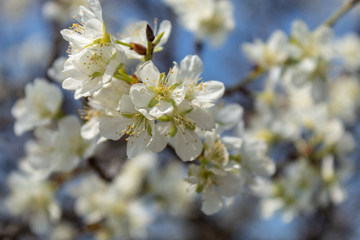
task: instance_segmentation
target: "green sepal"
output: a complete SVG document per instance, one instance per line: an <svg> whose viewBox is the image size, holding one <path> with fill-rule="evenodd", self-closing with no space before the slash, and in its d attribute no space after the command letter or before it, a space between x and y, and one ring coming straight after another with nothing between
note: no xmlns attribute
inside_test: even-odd
<svg viewBox="0 0 360 240"><path fill-rule="evenodd" d="M163 32L159 34L153 42L154 45L157 45L160 41L165 33L166 32Z"/></svg>
<svg viewBox="0 0 360 240"><path fill-rule="evenodd" d="M171 120L169 116L164 115L162 116L157 118L158 121L166 122Z"/></svg>
<svg viewBox="0 0 360 240"><path fill-rule="evenodd" d="M181 83L176 83L172 85L168 88L174 89L181 85Z"/></svg>
<svg viewBox="0 0 360 240"><path fill-rule="evenodd" d="M126 118L133 118L135 114L129 113L121 113L122 116Z"/></svg>
<svg viewBox="0 0 360 240"><path fill-rule="evenodd" d="M169 133L170 136L173 137L175 136L178 130L176 126L174 125L172 125Z"/></svg>
<svg viewBox="0 0 360 240"><path fill-rule="evenodd" d="M101 43L102 39L103 38L100 38L96 39L91 43L85 46L84 48L86 48L97 44Z"/></svg>
<svg viewBox="0 0 360 240"><path fill-rule="evenodd" d="M186 114L184 115L188 114L194 110L194 108L190 108L192 109L189 109L182 113L184 114Z"/></svg>
<svg viewBox="0 0 360 240"><path fill-rule="evenodd" d="M150 108L154 107L158 102L159 104L159 100L156 99L156 97L153 97L148 104L149 109Z"/></svg>
<svg viewBox="0 0 360 240"><path fill-rule="evenodd" d="M97 77L99 77L103 75L103 73L99 72L95 72L91 75L88 76L92 79L93 79Z"/></svg>
<svg viewBox="0 0 360 240"><path fill-rule="evenodd" d="M147 132L152 138L152 129L150 125L151 124L147 124Z"/></svg>
<svg viewBox="0 0 360 240"><path fill-rule="evenodd" d="M201 193L203 189L203 186L199 185L196 187L196 191L197 193Z"/></svg>
<svg viewBox="0 0 360 240"><path fill-rule="evenodd" d="M234 161L238 163L241 163L242 161L242 156L239 154L235 155L231 155L230 154L229 159Z"/></svg>

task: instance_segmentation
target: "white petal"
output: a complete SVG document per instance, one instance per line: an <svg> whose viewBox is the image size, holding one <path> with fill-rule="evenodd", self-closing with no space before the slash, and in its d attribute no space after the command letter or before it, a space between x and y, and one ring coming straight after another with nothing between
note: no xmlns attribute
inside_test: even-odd
<svg viewBox="0 0 360 240"><path fill-rule="evenodd" d="M121 101L118 109L122 112L125 113L135 113L137 112L131 99L129 95L123 95L121 99Z"/></svg>
<svg viewBox="0 0 360 240"><path fill-rule="evenodd" d="M129 159L135 158L136 156L145 151L151 140L151 136L146 132L148 131L143 131L145 132L142 132L138 135L133 136L128 138L127 145L127 155Z"/></svg>
<svg viewBox="0 0 360 240"><path fill-rule="evenodd" d="M157 35L161 34L161 33L165 32L163 36L157 46L161 46L166 43L170 35L171 31L171 22L167 20L164 20L160 23Z"/></svg>
<svg viewBox="0 0 360 240"><path fill-rule="evenodd" d="M207 112L199 108L196 108L188 114L187 115L191 120L195 121L197 127L198 126L200 129L205 130L211 130L215 128L215 123L213 117Z"/></svg>
<svg viewBox="0 0 360 240"><path fill-rule="evenodd" d="M158 85L159 80L160 76L160 72L159 71L153 63L152 61L147 61L138 68L136 74L143 83L150 86L157 87Z"/></svg>
<svg viewBox="0 0 360 240"><path fill-rule="evenodd" d="M81 128L81 136L85 139L91 139L98 135L99 133L99 119L94 117L95 118L92 118L84 124Z"/></svg>
<svg viewBox="0 0 360 240"><path fill-rule="evenodd" d="M226 130L232 128L242 119L243 111L242 107L238 104L228 104L219 110L219 111L215 118L216 118L216 122L220 124L221 128Z"/></svg>
<svg viewBox="0 0 360 240"><path fill-rule="evenodd" d="M206 215L210 215L214 214L218 212L222 209L223 205L223 201L220 195L214 186L212 186L210 187L205 189L204 191L202 208L201 209Z"/></svg>
<svg viewBox="0 0 360 240"><path fill-rule="evenodd" d="M75 90L82 86L82 81L79 81L72 78L67 78L63 81L62 86L63 88L69 90Z"/></svg>
<svg viewBox="0 0 360 240"><path fill-rule="evenodd" d="M193 160L200 155L203 146L201 141L198 135L193 131L189 130L185 130L185 132L184 133L179 130L175 136L175 150L178 156L184 161L191 161Z"/></svg>
<svg viewBox="0 0 360 240"><path fill-rule="evenodd" d="M303 43L307 41L308 41L309 36L310 32L309 32L308 28L305 23L299 20L296 20L292 25L291 35L297 40L301 42L299 43Z"/></svg>
<svg viewBox="0 0 360 240"><path fill-rule="evenodd" d="M100 134L104 137L108 138L106 139L116 140L120 139L123 135L124 134L121 130L125 130L129 121L128 119L120 117L116 118L103 118L100 120L99 127Z"/></svg>
<svg viewBox="0 0 360 240"><path fill-rule="evenodd" d="M223 96L225 89L224 85L222 82L216 81L209 81L203 84L203 88L196 97L196 101L209 103L213 103Z"/></svg>
<svg viewBox="0 0 360 240"><path fill-rule="evenodd" d="M170 102L161 101L153 107L150 111L149 114L157 118L162 116L166 114L170 114L174 109L174 108Z"/></svg>
<svg viewBox="0 0 360 240"><path fill-rule="evenodd" d="M163 150L166 146L169 140L169 139L166 133L168 132L169 127L171 123L166 123L168 122L160 123L162 122L158 123L153 127L153 138L149 146L148 147L149 150L153 152L159 152Z"/></svg>
<svg viewBox="0 0 360 240"><path fill-rule="evenodd" d="M130 91L130 95L131 99L135 106L136 106L140 108L148 108L148 106L151 100L155 97L155 93L149 90L150 89L143 84L139 83L131 86Z"/></svg>
<svg viewBox="0 0 360 240"><path fill-rule="evenodd" d="M195 81L196 82L199 80L200 76L203 71L203 64L200 58L196 55L188 55L181 61L180 68L180 75L182 79L183 82L191 81Z"/></svg>
<svg viewBox="0 0 360 240"><path fill-rule="evenodd" d="M243 143L243 139L236 137L228 136L226 136L222 138L222 141L228 150L232 151L233 150L238 150L238 152L241 148Z"/></svg>
<svg viewBox="0 0 360 240"><path fill-rule="evenodd" d="M89 5L91 9L99 20L102 20L102 10L100 2L97 0L89 0Z"/></svg>
<svg viewBox="0 0 360 240"><path fill-rule="evenodd" d="M244 182L240 175L235 174L231 173L226 173L228 174L224 176L220 176L216 178L218 183L221 195L227 197L233 197L239 193L244 183Z"/></svg>

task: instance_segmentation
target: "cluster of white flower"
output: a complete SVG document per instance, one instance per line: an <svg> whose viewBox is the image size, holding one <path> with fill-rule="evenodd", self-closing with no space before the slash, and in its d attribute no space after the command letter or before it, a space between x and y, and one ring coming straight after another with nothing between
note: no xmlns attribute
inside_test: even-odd
<svg viewBox="0 0 360 240"><path fill-rule="evenodd" d="M223 197L233 197L245 189L250 188L259 176L264 177L269 177L275 172L275 165L266 155L266 144L260 139L250 136L244 136L243 122L238 120L242 118L242 108L236 104L231 106L226 106L219 110L212 112L219 116L214 119L222 119L217 125L216 131L204 133L204 151L202 155L199 159L199 164L191 164L189 168L189 174L187 181L195 186L197 192L202 193L203 199L202 211L208 214L213 214L221 210L223 206ZM228 130L235 127L234 136L227 136L221 137L219 133L223 130ZM234 116L227 119L223 116Z"/></svg>
<svg viewBox="0 0 360 240"><path fill-rule="evenodd" d="M101 8L98 2L90 1L91 10L81 7L77 18L82 25L76 24L71 29L62 30L62 36L69 41L71 48L71 53L64 66L64 71L67 77L62 84L65 89L75 90L75 98L89 97L89 109L85 109L85 117L89 122L82 129L83 135L88 137L100 135L106 139L119 140L123 135L127 136L127 153L129 158L133 158L145 150L156 152L163 150L168 142L174 145L176 153L185 161L194 160L202 151L201 141L195 130L212 130L215 126L211 117L205 110L210 107L223 95L224 87L222 83L217 81L200 82L200 76L203 68L201 60L196 56L187 56L179 66L175 63L167 75L160 72L149 58L154 53L160 50L169 37L171 26L170 21L163 21L160 25L158 34L153 32L150 26L145 22L141 22L131 27L120 40L107 33L101 15ZM134 74L128 74L125 69L128 58L144 58L148 61L139 64Z"/></svg>
<svg viewBox="0 0 360 240"><path fill-rule="evenodd" d="M354 51L360 42L358 38L353 36L333 41L331 29L327 26L322 25L311 33L303 22L294 21L290 40L280 30L274 33L266 45L259 39L253 44L248 43L243 45L244 50L248 57L256 64L258 73L268 74L265 81L264 91L256 95L256 114L251 122L252 132L269 143L272 149L282 144L288 144L293 149L285 159L281 159L278 170L272 181L261 181L256 191L263 197L262 207L263 215L270 218L276 210L282 209L285 220L290 220L299 213L310 213L321 207L341 203L346 197L346 192L344 184L351 174L351 162L348 156L354 148L354 141L352 135L345 129L354 123L359 105L359 93L360 87L356 74L357 67L355 63L360 54Z"/></svg>
<svg viewBox="0 0 360 240"><path fill-rule="evenodd" d="M156 217L153 213L156 209L170 207L174 206L182 211L174 209L173 213L184 214L187 208L191 206L193 195L186 193L186 184L181 181L183 169L182 165L171 163L167 164L166 168L158 169L158 160L155 154L151 153L144 153L135 158L128 160L123 166L121 171L111 184L107 184L100 179L95 175L87 175L77 184L70 189L70 193L76 198L75 206L75 210L78 215L83 217L86 224L91 225L98 224L103 225L101 231L96 234L101 239L113 239L130 238L141 239L146 236L146 229L149 224ZM170 181L160 184L158 177L162 176L172 174Z"/></svg>
<svg viewBox="0 0 360 240"><path fill-rule="evenodd" d="M263 91L254 95L254 111L250 115L238 104L225 104L217 102L226 93L222 81L202 81L203 63L198 55L188 55L178 65L175 61L167 73L161 72L152 61L154 55L166 46L172 27L170 21L164 20L157 27L157 19L153 30L147 22L141 21L129 26L121 35L109 34L104 21L99 0L88 0L88 8L81 6L74 17L78 22L68 29L61 30L61 35L69 42L68 57L56 60L47 74L58 83L53 84L45 79L37 79L25 87L25 98L18 100L11 111L16 120L14 129L17 136L33 129L33 139L27 141L25 149L26 154L19 164L19 171L11 174L9 181L8 209L15 215L31 218L30 227L34 232L46 237L72 231L61 216L63 209L58 203L57 195L64 194L74 201L75 214L83 220L84 228L99 239L142 239L147 237L149 227L157 216L155 212L166 212L177 217L191 216L195 191L202 196L202 211L208 215L217 213L226 205L225 201L245 192L253 192L261 197L262 216L269 217L281 209L286 221L301 213L312 213L318 208L343 202L347 195L344 183L351 174L351 162L349 156L354 148L354 140L349 130L355 123L360 102L360 86L357 75L360 69L360 39L353 35L334 41L331 28L325 24L311 32L302 21L295 21L289 37L281 31L275 31L266 44L261 40L242 45L244 52L255 65L251 80L266 74ZM203 0L163 0L179 15L181 24L195 33L198 41L209 37L213 46L224 42L227 33L234 28L233 7L229 1ZM82 107L79 111L79 119L62 108L63 96L58 86L59 82L64 89L73 91L75 100L82 99ZM101 148L109 150L113 145L126 150L127 160L122 156L115 157L101 153ZM192 161L189 165L173 162L160 162L172 153L185 162ZM105 165L113 159L122 167L118 172L110 165ZM284 145L288 148L278 157L274 153L278 147ZM155 154L165 149L170 150L160 157ZM62 19L59 14L52 17ZM110 142L122 139L126 141Z"/></svg>
<svg viewBox="0 0 360 240"><path fill-rule="evenodd" d="M13 109L13 114L16 119L15 132L19 134L33 129L36 140L29 140L26 145L26 155L18 166L24 174L35 179L37 183L54 187L39 190L39 194L49 195L46 202L33 209L30 200L23 207L33 214L43 216L47 208L56 202L54 195L56 189L82 172L86 172L79 183L72 187L70 193L76 200L75 209L77 214L83 217L86 225L99 225L101 229L93 234L105 239L127 237L142 238L153 218L151 211L164 209L177 215L184 215L192 204L193 193L186 191L190 188L189 181L203 197L203 213L213 214L221 210L223 203L221 196L234 197L244 189L252 186L258 176L267 177L274 173L275 165L266 155L266 145L264 141L244 134L241 121L243 110L238 104L216 105L224 93L224 84L218 81L202 81L203 62L197 55L186 56L179 64L175 63L168 73L161 73L152 61L152 55L162 50L170 35L171 25L167 20L161 22L159 28L154 30L145 22L139 22L132 25L119 37L109 34L106 29L99 0L89 0L89 9L82 6L74 17L78 22L69 29L62 30L61 35L69 42L68 59L58 59L48 73L55 80L61 83L64 89L73 90L75 99L84 98L84 108L79 111L83 124L74 116L68 116L60 110L63 96L58 88L44 79L37 79L26 87L25 98L18 101ZM118 140L125 136L128 161L122 166L122 170L110 183L106 183L93 173L88 173L89 167L94 168L93 160L97 145L107 140ZM198 25L207 25L204 35L213 34L223 38L223 33L215 33L223 28L223 16L217 3L209 2L212 11L199 18ZM159 169L154 153L162 151L168 145L173 148L177 156L184 161L196 161L190 165L187 181L182 181L184 170L178 164L170 163ZM44 224L44 218L34 220L34 231L44 233L50 226ZM236 137L230 136L222 137L222 132L237 126ZM136 72L127 69L135 59L137 63ZM11 192L17 192L20 187L13 184L9 186ZM25 191L22 198L34 198L31 192ZM229 2L218 4L230 10ZM233 27L232 20L228 20L229 30ZM17 213L15 204L10 210ZM58 76L62 70L66 77ZM51 227L56 230L56 220ZM95 165L95 172L100 171Z"/></svg>
<svg viewBox="0 0 360 240"><path fill-rule="evenodd" d="M210 42L213 46L218 46L225 42L228 33L234 29L235 23L232 3L227 0L218 1L216 0L162 0L171 7L174 12L178 15L180 23L188 30L194 33L196 37L199 41L209 38Z"/></svg>

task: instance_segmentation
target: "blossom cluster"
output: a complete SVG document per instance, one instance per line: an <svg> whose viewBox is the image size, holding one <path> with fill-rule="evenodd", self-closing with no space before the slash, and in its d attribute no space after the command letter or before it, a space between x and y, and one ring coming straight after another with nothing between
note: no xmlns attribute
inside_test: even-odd
<svg viewBox="0 0 360 240"><path fill-rule="evenodd" d="M165 20L153 28L146 22L133 23L120 36L108 33L102 14L102 9L98 0L89 0L88 8L81 6L74 18L78 22L61 31L61 35L69 43L68 58L55 61L55 68L49 69L49 75L58 80L64 90L72 90L75 100L82 99L83 105L78 117L68 114L62 106L63 95L59 88L45 79L38 79L26 86L25 97L17 102L13 108L13 115L16 119L15 132L19 135L34 129L34 138L26 143L26 156L20 161L19 169L9 181L10 194L8 200L11 212L17 216L24 212L36 216L31 227L34 232L43 235L51 234L60 222L62 209L57 200L58 190L64 188L66 195L75 199L75 213L83 218L85 226L97 226L100 230L93 232L100 239L129 238L142 238L154 218L152 211L167 210L178 216L187 214L185 210L192 206L194 189L202 195L202 211L207 214L218 213L223 207L224 198L231 198L252 187L258 177L269 177L275 172L275 165L267 155L266 143L244 129L242 106L235 104L225 104L217 102L224 94L225 88L222 82L213 80L207 81L202 80L203 64L198 55L188 55L178 65L175 61L167 73L160 71L152 60L153 56L164 48L171 31L171 21ZM101 170L101 150L110 140L115 141L125 139L127 160L111 179ZM182 166L171 162L160 168L155 154L166 149L171 149L183 162L192 161L186 178ZM19 198L17 193L21 191L21 212L17 210L15 198ZM17 184L19 178L32 185L32 191L26 190L27 184ZM213 5L214 14L221 14L218 7ZM38 199L37 203L34 207L31 199ZM223 134L232 129L233 135ZM90 172L91 167L101 175ZM232 8L225 1L224 8ZM206 21L212 22L210 14ZM206 16L198 22L204 23ZM212 16L220 22L219 16ZM230 21L229 30L234 25ZM73 181L79 176L79 181Z"/></svg>
<svg viewBox="0 0 360 240"><path fill-rule="evenodd" d="M356 76L359 65L355 64L359 47L360 39L353 36L346 36L341 39L334 39L332 29L324 24L311 32L302 21L296 20L293 25L289 38L282 31L275 31L267 43L257 40L253 43L244 43L243 48L249 59L256 64L256 71L265 74L264 91L256 95L255 100L256 114L253 118L251 129L254 134L263 137L273 149L285 143L293 149L281 161L277 173L271 181L261 181L256 190L259 195L263 197L262 210L264 217L270 217L276 211L281 209L285 220L289 221L295 216L302 213L312 213L318 208L340 203L344 201L347 195L344 185L347 179L351 176L353 164L350 157L355 145L353 137L350 131L354 123L359 105L359 94L360 86ZM289 164L286 159L292 159Z"/></svg>
<svg viewBox="0 0 360 240"><path fill-rule="evenodd" d="M336 40L330 24L323 24L312 31L300 20L295 21L289 34L279 30L274 32L266 43L260 39L242 45L243 51L254 66L245 82L263 78L263 90L248 94L253 103L252 109L244 108L237 103L229 103L230 98L221 101L227 91L222 81L203 79L204 64L198 55L187 55L178 63L174 61L168 71L162 73L156 60L157 54L165 49L171 34L172 24L169 20L154 21L154 27L144 21L132 23L120 34L111 34L105 22L99 0L89 0L86 6L81 5L73 17L76 21L71 27L61 30L60 34L68 43L67 56L57 59L47 73L55 82L40 77L25 86L24 97L18 100L12 108L15 135L27 137L24 156L19 162L17 171L11 173L8 179L8 194L5 203L10 213L28 220L31 231L46 239L66 232L64 239L76 239L76 235L68 215L75 213L77 219L86 233L97 239L147 239L150 226L160 217L172 222L192 217L199 202L203 213L211 215L219 212L245 192L260 197L261 215L266 218L280 210L287 222L298 215L315 213L318 209L342 203L347 197L346 182L352 174L353 163L350 158L356 146L352 131L355 126L360 106L360 85L358 78L360 67L360 39L353 34ZM177 15L182 26L195 34L196 43L209 39L213 47L224 43L228 34L235 26L232 3L227 0L163 0ZM63 1L47 3L49 17L61 22L67 21L59 9L67 13L75 2ZM72 101L77 103L78 115L66 107L66 95L70 92ZM70 207L63 203L70 198ZM201 200L197 202L196 192Z"/></svg>

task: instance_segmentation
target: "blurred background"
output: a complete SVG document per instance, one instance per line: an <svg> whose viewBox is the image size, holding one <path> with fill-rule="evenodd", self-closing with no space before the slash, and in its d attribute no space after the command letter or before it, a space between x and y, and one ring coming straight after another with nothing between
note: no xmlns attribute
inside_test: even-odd
<svg viewBox="0 0 360 240"><path fill-rule="evenodd" d="M200 50L196 45L195 37L177 22L175 14L160 0L101 0L104 20L110 33L120 32L135 21L145 20L152 23L156 17L160 21L166 19L170 20L173 26L170 38L164 50L155 56L154 61L161 71L166 71L173 61L180 62L186 55L198 53L204 62L203 80L220 80L228 87L234 85L247 74L252 67L241 51L241 44L258 38L266 40L274 30L279 29L289 33L292 21L302 19L313 29L325 20L346 1L342 0L233 0L236 27L228 36L224 44L214 49L206 40ZM77 0L72 1L64 0L0 0L0 199L6 195L6 179L9 173L16 169L18 160L24 155L24 144L31 134L26 134L20 137L15 136L13 129L14 120L10 112L13 105L18 98L23 96L24 86L37 77L53 78L53 74L47 71L59 57L66 56L67 43L61 37L60 30L67 28L73 23L72 17L77 10L78 6L87 1ZM283 223L279 215L267 220L262 220L259 216L259 212L256 198L249 195L240 196L233 205L219 214L208 217L201 213L190 219L186 219L186 224L179 225L172 223L161 222L153 224L150 238L155 239L251 239L262 240L277 239L360 239L360 184L360 175L358 171L348 183L349 198L328 215L301 216L288 223ZM339 21L334 28L336 36L342 36L349 32L360 33L360 7L357 7ZM245 95L239 94L228 100L239 103L246 109L251 102ZM65 105L69 107L69 111L76 112L71 93L64 92L66 96ZM9 226L9 217L0 212L0 232ZM261 82L254 82L247 87L252 90L261 90Z"/></svg>

